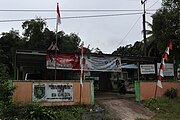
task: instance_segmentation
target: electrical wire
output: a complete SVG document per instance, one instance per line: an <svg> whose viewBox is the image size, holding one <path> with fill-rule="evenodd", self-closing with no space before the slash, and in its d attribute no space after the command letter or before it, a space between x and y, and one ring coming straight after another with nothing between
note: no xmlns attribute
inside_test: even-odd
<svg viewBox="0 0 180 120"><path fill-rule="evenodd" d="M131 11L135 12L142 11L144 10L127 9L123 10L124 9L80 9L72 10L74 9L71 9L67 10L61 10L61 12L133 12ZM0 9L0 12L56 12L56 10L41 9ZM154 9L150 10L147 11L157 11Z"/></svg>
<svg viewBox="0 0 180 120"><path fill-rule="evenodd" d="M120 42L118 46L116 47L117 49L126 38L134 27L137 23L141 17L142 16L140 16L130 29L124 37ZM146 11L149 11L150 7L151 8L156 4L158 4L156 3L160 0L157 0L156 2L149 7ZM147 13L150 14L152 13Z"/></svg>
<svg viewBox="0 0 180 120"><path fill-rule="evenodd" d="M154 5L158 3L159 0L158 0L148 8L147 11L150 11L148 10L154 6Z"/></svg>
<svg viewBox="0 0 180 120"><path fill-rule="evenodd" d="M133 25L124 37L120 42L116 48L118 48L121 44L126 38L135 26L140 19L142 17L140 16L135 22Z"/></svg>
<svg viewBox="0 0 180 120"><path fill-rule="evenodd" d="M63 19L77 19L80 18L78 19L83 18L93 18L108 17L122 16L127 15L134 15L143 14L140 12L136 13L132 13L118 14L110 14L96 15L82 16L78 16L64 17L60 18ZM18 22L30 20L34 20L32 19L18 19L14 20L16 19L13 19L9 20L0 20L0 22ZM52 20L57 18L42 18L45 20Z"/></svg>

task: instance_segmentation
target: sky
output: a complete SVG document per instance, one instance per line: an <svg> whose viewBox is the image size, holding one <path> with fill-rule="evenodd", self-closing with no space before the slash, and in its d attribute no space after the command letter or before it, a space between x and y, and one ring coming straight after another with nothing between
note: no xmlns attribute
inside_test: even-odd
<svg viewBox="0 0 180 120"><path fill-rule="evenodd" d="M81 39L84 43L86 48L90 44L90 49L99 47L98 48L104 53L110 54L114 51L120 46L124 46L129 44L133 45L136 41L140 41L143 39L142 28L143 30L142 21L142 14L143 6L139 0L1 0L0 5L0 33L5 32L9 32L9 30L18 30L22 35L23 30L21 26L23 21L6 22L2 22L2 20L11 20L32 19L37 17L46 18L56 18L56 11L44 12L32 11L34 12L2 11L5 10L56 10L56 5L58 1L60 9L61 15L61 19L62 17L61 23L58 27L58 31L63 30L67 34L72 33L76 33ZM152 19L151 17L155 10L160 9L162 0L147 0L146 6L147 12L146 17L146 21L152 23ZM55 31L56 25L56 19L52 19L50 20L46 20L47 25L50 30ZM87 17L83 18L66 18L69 17L86 16L109 15L113 15L116 14L116 16ZM88 11L80 12L74 11L68 12L64 10L112 10L110 11L94 11L92 12ZM120 10L118 11L111 11L113 10ZM126 11L120 11L124 9ZM145 27L148 29L148 26Z"/></svg>

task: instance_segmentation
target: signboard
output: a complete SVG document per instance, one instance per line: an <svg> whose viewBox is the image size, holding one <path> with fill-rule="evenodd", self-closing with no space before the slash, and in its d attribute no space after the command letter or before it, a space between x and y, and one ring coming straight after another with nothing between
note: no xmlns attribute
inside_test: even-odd
<svg viewBox="0 0 180 120"><path fill-rule="evenodd" d="M57 55L57 56L54 54L48 53L46 56L46 65L47 69L59 69L72 70L76 70L80 69L80 60L78 54L66 54L62 53ZM56 63L56 67L55 66ZM55 61L56 59L56 62Z"/></svg>
<svg viewBox="0 0 180 120"><path fill-rule="evenodd" d="M120 57L110 56L104 55L98 56L88 55L84 55L83 63L84 65L84 70L91 71L101 71L116 72L121 72L121 61Z"/></svg>
<svg viewBox="0 0 180 120"><path fill-rule="evenodd" d="M174 67L173 63L165 63L164 74L164 76L174 76ZM161 63L157 63L157 74L159 74L160 64Z"/></svg>
<svg viewBox="0 0 180 120"><path fill-rule="evenodd" d="M155 74L155 65L153 64L141 64L140 66L140 70L141 74Z"/></svg>
<svg viewBox="0 0 180 120"><path fill-rule="evenodd" d="M33 88L32 101L35 102L58 102L69 101L73 101L73 84L33 84Z"/></svg>

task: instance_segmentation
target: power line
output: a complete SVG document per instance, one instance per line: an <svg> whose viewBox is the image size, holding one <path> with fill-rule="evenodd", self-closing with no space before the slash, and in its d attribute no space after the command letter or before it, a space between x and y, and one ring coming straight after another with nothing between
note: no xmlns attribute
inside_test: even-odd
<svg viewBox="0 0 180 120"><path fill-rule="evenodd" d="M61 10L61 12L133 12L131 11L135 12L142 11L144 10L130 9L123 9L125 10L121 9L75 9L77 10L73 9L75 10L71 9L66 9L68 10ZM52 10L48 9L50 10L46 9L0 9L0 12L56 12L56 10L53 10L51 9ZM154 9L150 10L147 11L157 11Z"/></svg>
<svg viewBox="0 0 180 120"><path fill-rule="evenodd" d="M60 18L62 19L71 19L86 18L93 18L108 17L122 16L127 15L134 15L143 14L140 12L138 13L132 13L118 14L110 14L96 15L82 16L77 16L65 17ZM11 20L0 20L0 22L18 22L30 20L34 20L32 19L15 19L17 20L13 19L9 19ZM42 18L45 20L52 20L57 18Z"/></svg>
<svg viewBox="0 0 180 120"><path fill-rule="evenodd" d="M135 23L133 25L124 37L120 42L116 48L118 48L121 44L126 38L132 30L139 20L140 20L141 16L135 21Z"/></svg>
<svg viewBox="0 0 180 120"><path fill-rule="evenodd" d="M141 15L130 29L125 36L120 42L118 46L116 47L117 49L120 45L126 38L134 27L137 23L141 17ZM156 3L160 0L158 0L150 6L146 11L151 11L148 9L152 8L155 4L158 4ZM147 13L150 14L152 13ZM156 10L155 9L155 11L156 11Z"/></svg>
<svg viewBox="0 0 180 120"><path fill-rule="evenodd" d="M148 10L154 6L154 5L158 3L159 0L156 1L156 2L149 7L146 11L150 11Z"/></svg>

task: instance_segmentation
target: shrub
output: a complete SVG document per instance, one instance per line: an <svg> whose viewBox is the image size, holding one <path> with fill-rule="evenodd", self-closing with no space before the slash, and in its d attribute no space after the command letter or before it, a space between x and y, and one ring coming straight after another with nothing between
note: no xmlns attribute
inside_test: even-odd
<svg viewBox="0 0 180 120"><path fill-rule="evenodd" d="M158 102L157 98L151 98L145 101L144 102L144 106L153 110L156 110L158 107Z"/></svg>
<svg viewBox="0 0 180 120"><path fill-rule="evenodd" d="M12 95L15 88L15 86L14 88L9 80L8 82L8 77L7 68L4 64L0 64L0 101L4 106L7 105L11 104L12 102Z"/></svg>
<svg viewBox="0 0 180 120"><path fill-rule="evenodd" d="M23 109L25 117L24 115L24 117L28 120L57 120L57 116L55 111L54 113L54 111L47 108L48 107L44 107L37 105L32 104L28 104L26 105L25 105Z"/></svg>
<svg viewBox="0 0 180 120"><path fill-rule="evenodd" d="M38 105L32 104L20 105L20 106L17 104L9 104L11 105L7 106L3 109L2 109L1 113L1 117L0 118L4 120L16 120L14 119L21 120L58 120L57 115L55 111L47 107L43 107Z"/></svg>
<svg viewBox="0 0 180 120"><path fill-rule="evenodd" d="M177 98L177 91L178 93L177 89L173 88L169 89L165 92L165 94L164 95L169 98L174 99L172 98Z"/></svg>

